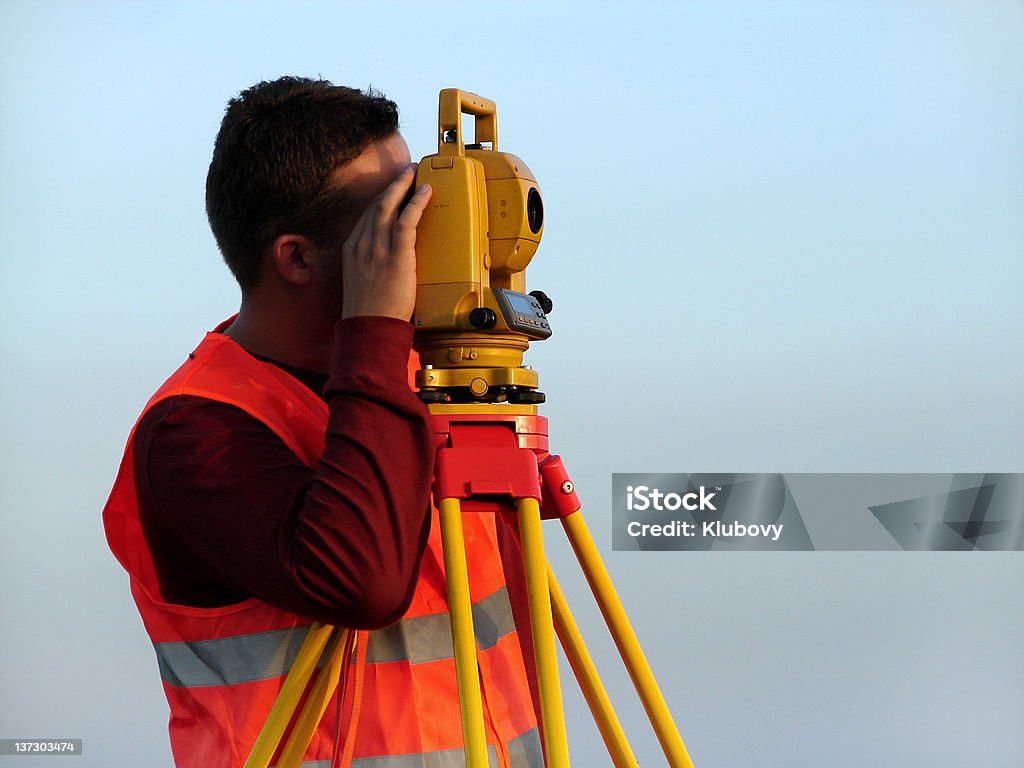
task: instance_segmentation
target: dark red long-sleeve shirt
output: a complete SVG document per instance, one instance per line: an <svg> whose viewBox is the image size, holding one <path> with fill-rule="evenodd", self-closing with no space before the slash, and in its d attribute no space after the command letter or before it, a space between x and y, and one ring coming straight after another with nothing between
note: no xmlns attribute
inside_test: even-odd
<svg viewBox="0 0 1024 768"><path fill-rule="evenodd" d="M407 364L413 337L410 323L377 317L339 320L331 377L279 366L323 397L330 409L325 449L317 469L309 468L265 425L236 407L192 396L176 396L154 405L140 421L134 445L141 522L153 556L163 598L173 603L202 607L225 606L254 596L291 612L343 626L372 629L394 622L408 609L429 530L429 498L435 446L427 410L407 385Z"/></svg>

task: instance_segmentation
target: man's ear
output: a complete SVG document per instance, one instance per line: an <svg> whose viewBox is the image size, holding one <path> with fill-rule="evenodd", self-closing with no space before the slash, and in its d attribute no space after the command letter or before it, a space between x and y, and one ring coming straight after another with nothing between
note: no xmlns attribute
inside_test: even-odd
<svg viewBox="0 0 1024 768"><path fill-rule="evenodd" d="M286 234L278 237L272 242L270 257L272 267L280 278L289 284L298 285L306 285L313 279L317 250L314 244L305 236L294 234Z"/></svg>

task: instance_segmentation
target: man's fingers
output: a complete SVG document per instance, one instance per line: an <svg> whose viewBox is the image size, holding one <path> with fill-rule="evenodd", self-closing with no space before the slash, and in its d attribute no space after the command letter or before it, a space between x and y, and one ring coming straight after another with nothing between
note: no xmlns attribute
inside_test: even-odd
<svg viewBox="0 0 1024 768"><path fill-rule="evenodd" d="M414 248L416 237L416 228L429 202L433 189L427 184L423 184L416 191L397 221L395 231L395 250L406 250L410 251Z"/></svg>
<svg viewBox="0 0 1024 768"><path fill-rule="evenodd" d="M408 193L413 182L418 163L410 163L403 170L388 186L377 199L375 206L377 208L376 221L378 227L383 226L395 216L400 204Z"/></svg>
<svg viewBox="0 0 1024 768"><path fill-rule="evenodd" d="M416 290L415 255L416 228L431 196L431 187L426 184L420 186L399 212L412 183L416 165L410 165L387 187L361 215L343 248L344 262L344 276L342 316L379 315L408 320L413 311Z"/></svg>
<svg viewBox="0 0 1024 768"><path fill-rule="evenodd" d="M432 193L432 189L429 184L422 184L410 198L399 218L402 223L415 227L418 223L429 202Z"/></svg>

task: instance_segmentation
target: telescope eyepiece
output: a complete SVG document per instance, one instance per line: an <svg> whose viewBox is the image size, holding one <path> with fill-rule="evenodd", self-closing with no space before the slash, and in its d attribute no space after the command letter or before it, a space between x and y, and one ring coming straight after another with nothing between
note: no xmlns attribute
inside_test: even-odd
<svg viewBox="0 0 1024 768"><path fill-rule="evenodd" d="M494 327L497 322L497 315L492 309L484 307L479 307L472 310L469 315L470 324L475 328L479 330L486 330Z"/></svg>

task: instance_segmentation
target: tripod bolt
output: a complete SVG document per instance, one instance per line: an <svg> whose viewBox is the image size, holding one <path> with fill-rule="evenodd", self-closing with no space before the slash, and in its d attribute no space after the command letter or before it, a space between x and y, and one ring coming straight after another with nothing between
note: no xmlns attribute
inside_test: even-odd
<svg viewBox="0 0 1024 768"><path fill-rule="evenodd" d="M566 495L571 494L574 490L574 486L572 482L568 480L565 480L560 487L561 492Z"/></svg>

